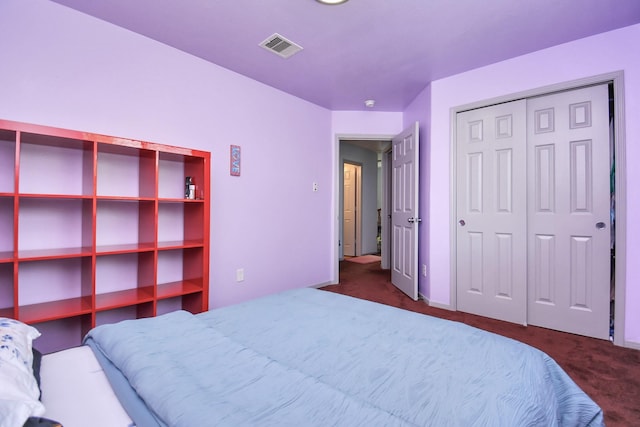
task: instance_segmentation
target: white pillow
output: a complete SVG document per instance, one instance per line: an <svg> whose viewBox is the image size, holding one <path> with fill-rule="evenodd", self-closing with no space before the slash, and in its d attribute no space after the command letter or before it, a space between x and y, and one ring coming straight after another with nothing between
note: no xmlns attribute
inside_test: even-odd
<svg viewBox="0 0 640 427"><path fill-rule="evenodd" d="M33 373L32 365L33 361L32 340L40 336L39 331L35 328L13 319L5 318L0 318L0 427L21 427L30 416L39 416L44 414L44 407L38 399L39 395L39 389Z"/></svg>
<svg viewBox="0 0 640 427"><path fill-rule="evenodd" d="M20 368L32 373L33 354L32 353L32 341L41 335L39 331L35 328L13 319L0 317L0 360L14 364Z"/></svg>

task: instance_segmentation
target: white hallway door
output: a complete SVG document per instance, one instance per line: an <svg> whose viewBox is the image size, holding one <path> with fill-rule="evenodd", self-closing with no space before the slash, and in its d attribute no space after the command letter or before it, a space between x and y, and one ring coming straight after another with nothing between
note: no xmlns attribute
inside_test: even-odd
<svg viewBox="0 0 640 427"><path fill-rule="evenodd" d="M395 286L414 300L418 300L418 228L420 221L418 210L419 178L418 170L419 160L419 124L417 122L392 139L392 206L391 210L392 234L392 262L391 275L392 282Z"/></svg>
<svg viewBox="0 0 640 427"><path fill-rule="evenodd" d="M358 214L357 197L358 181L359 175L358 171L359 166L352 164L344 163L343 171L344 177L343 206L343 256L356 256L357 252L357 225Z"/></svg>
<svg viewBox="0 0 640 427"><path fill-rule="evenodd" d="M606 84L482 108L457 114L457 172L457 296L459 310L523 324L529 324L604 339L608 339L610 270L608 90Z"/></svg>

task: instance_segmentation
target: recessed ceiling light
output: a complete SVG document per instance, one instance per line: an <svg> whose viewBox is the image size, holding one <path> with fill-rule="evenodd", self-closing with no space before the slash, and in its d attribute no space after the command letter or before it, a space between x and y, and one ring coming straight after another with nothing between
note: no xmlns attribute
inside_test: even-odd
<svg viewBox="0 0 640 427"><path fill-rule="evenodd" d="M315 0L323 4L332 5L336 5L344 3L349 0Z"/></svg>
<svg viewBox="0 0 640 427"><path fill-rule="evenodd" d="M370 100L366 100L364 103L367 108L373 108L375 105L375 100L369 99Z"/></svg>

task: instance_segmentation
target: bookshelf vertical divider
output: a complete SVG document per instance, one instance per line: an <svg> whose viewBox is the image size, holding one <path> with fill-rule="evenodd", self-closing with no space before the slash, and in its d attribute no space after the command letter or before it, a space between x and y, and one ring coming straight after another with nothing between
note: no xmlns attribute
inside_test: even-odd
<svg viewBox="0 0 640 427"><path fill-rule="evenodd" d="M208 310L209 283L210 152L44 126L0 120L0 317L11 317L36 326L43 335L34 344L44 353L79 345L87 331L98 325L122 320L154 316L181 308L196 313ZM197 187L196 199L185 199L184 179L191 176Z"/></svg>

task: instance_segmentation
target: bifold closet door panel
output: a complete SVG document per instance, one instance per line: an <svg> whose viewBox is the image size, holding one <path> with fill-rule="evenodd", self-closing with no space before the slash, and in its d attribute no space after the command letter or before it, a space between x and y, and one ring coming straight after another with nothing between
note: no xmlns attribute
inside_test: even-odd
<svg viewBox="0 0 640 427"><path fill-rule="evenodd" d="M609 331L610 251L610 192L608 87L604 84L530 99L527 101L528 121L528 256L529 260L528 285L529 290L528 307L529 324L608 340Z"/></svg>
<svg viewBox="0 0 640 427"><path fill-rule="evenodd" d="M526 324L526 177L524 170L526 163L526 101L521 100L463 112L457 115L456 178L457 250L456 268L457 280L457 308L462 311L522 324Z"/></svg>

